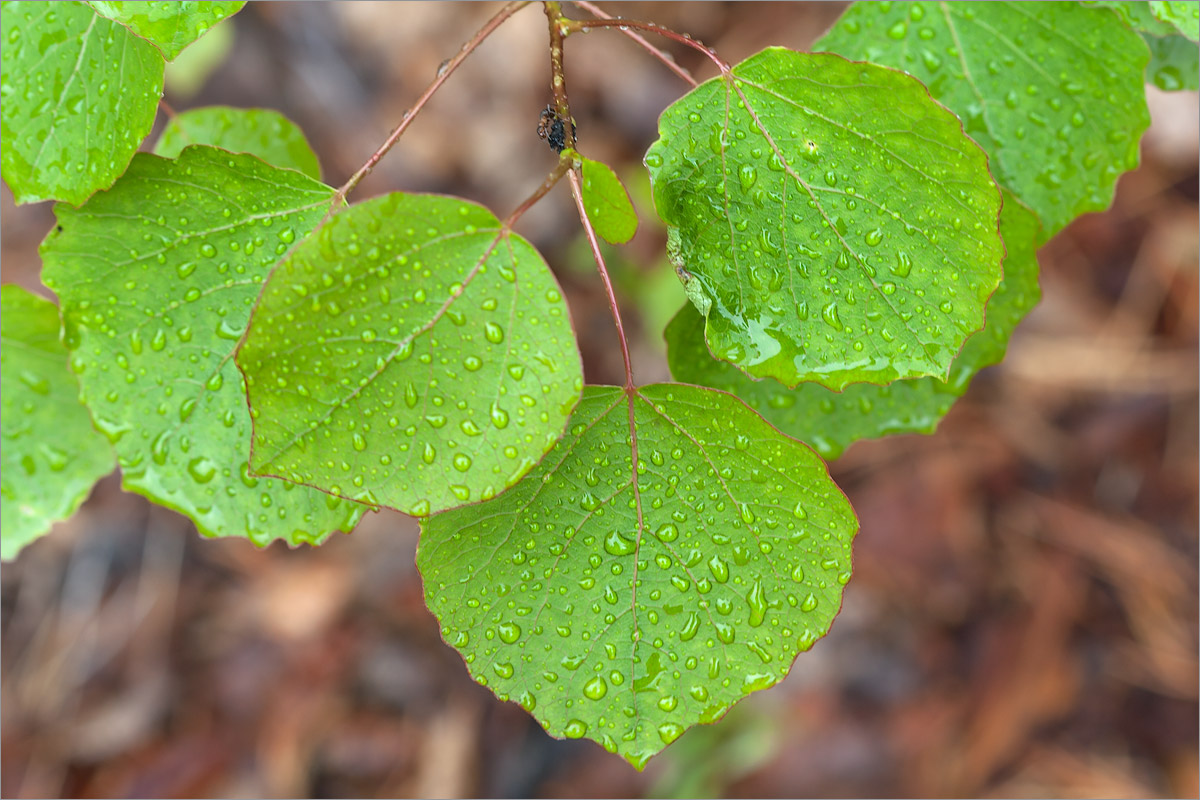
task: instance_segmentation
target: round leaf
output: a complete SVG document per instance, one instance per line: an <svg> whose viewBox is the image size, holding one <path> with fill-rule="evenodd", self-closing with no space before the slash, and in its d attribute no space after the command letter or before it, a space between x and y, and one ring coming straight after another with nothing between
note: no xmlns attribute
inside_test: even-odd
<svg viewBox="0 0 1200 800"><path fill-rule="evenodd" d="M613 245L627 243L636 233L638 223L637 217L627 191L614 171L605 164L578 156L581 166L582 194L585 211L597 234L606 241Z"/></svg>
<svg viewBox="0 0 1200 800"><path fill-rule="evenodd" d="M629 391L615 387L587 387L563 440L523 482L486 504L436 515L424 522L417 557L428 604L440 621L444 638L461 651L473 676L503 698L518 701L556 737L590 737L639 767L693 724L714 721L746 694L773 685L787 674L795 657L828 631L851 571L851 543L858 524L848 503L812 450L781 434L731 395L692 386L661 384Z"/></svg>
<svg viewBox="0 0 1200 800"><path fill-rule="evenodd" d="M706 337L713 353L756 377L772 377L787 385L813 380L835 390L858 381L885 383L898 378L945 374L964 339L983 325L983 307L1000 280L1003 250L996 226L1001 197L988 173L985 154L964 135L958 119L930 99L924 87L900 71L771 47L733 68L732 76L710 79L668 108L659 120L660 138L646 154L657 210L669 227L668 251L694 304L707 318Z"/></svg>
<svg viewBox="0 0 1200 800"><path fill-rule="evenodd" d="M42 245L45 280L61 297L66 342L82 388L81 396L97 425L114 444L127 487L192 518L202 533L213 536L244 536L262 546L279 537L292 544L321 542L333 529L349 530L361 515L361 507L305 487L251 476L248 465L252 430L243 381L231 357L266 274L291 243L307 235L331 204L333 190L296 172L272 167L253 157L202 146L189 147L174 161L140 153L117 183L78 209L56 205L58 227Z"/></svg>
<svg viewBox="0 0 1200 800"><path fill-rule="evenodd" d="M955 400L963 394L978 371L1003 359L1012 330L1040 298L1035 247L1038 230L1037 218L1006 193L999 224L1008 252L1004 262L1005 278L987 305L987 323L984 330L972 336L954 361L947 382L931 377L893 382L887 386L864 384L849 386L841 394L809 382L791 390L771 380L753 381L729 364L712 359L703 341L703 318L689 305L684 305L665 330L670 368L673 378L734 393L781 430L813 446L824 458L836 458L856 440L901 433L932 433Z"/></svg>
<svg viewBox="0 0 1200 800"><path fill-rule="evenodd" d="M89 0L88 4L98 13L124 25L138 35L150 41L160 50L167 61L173 60L184 49L217 23L240 10L246 2L196 2L190 1L152 2L103 2L99 0Z"/></svg>
<svg viewBox="0 0 1200 800"><path fill-rule="evenodd" d="M115 468L115 458L107 441L93 427L87 411L78 399L79 387L68 367L68 352L59 340L59 315L55 305L12 284L0 287L0 371L3 441L0 451L0 529L0 559L14 559L22 547L49 530L52 523L69 517L85 499L95 482Z"/></svg>
<svg viewBox="0 0 1200 800"><path fill-rule="evenodd" d="M265 288L237 361L246 376L255 423L252 465L257 473L277 475L355 499L390 506L418 516L496 495L522 477L559 438L582 389L581 363L566 306L552 273L530 243L503 228L489 210L455 198L395 193L342 210L276 268Z"/></svg>
<svg viewBox="0 0 1200 800"><path fill-rule="evenodd" d="M3 113L0 117L0 162L3 174L18 204L56 198L78 205L96 191L109 186L125 170L139 145L152 128L162 88L164 61L154 46L78 2L3 2L0 7L5 42L0 55L0 94L3 98Z"/></svg>
<svg viewBox="0 0 1200 800"><path fill-rule="evenodd" d="M210 106L182 112L169 121L153 151L158 155L174 159L187 145L206 144L234 152L250 153L274 166L296 170L316 180L320 179L320 166L317 158L300 128L280 113L269 109L246 109L223 106Z"/></svg>
<svg viewBox="0 0 1200 800"><path fill-rule="evenodd" d="M962 118L967 132L988 151L998 180L1039 216L1046 240L1083 212L1103 210L1110 204L1118 175L1137 166L1139 137L1149 125L1143 75L1149 57L1143 40L1109 9L1063 2L897 3L858 2L812 47L904 69L929 86L930 93Z"/></svg>

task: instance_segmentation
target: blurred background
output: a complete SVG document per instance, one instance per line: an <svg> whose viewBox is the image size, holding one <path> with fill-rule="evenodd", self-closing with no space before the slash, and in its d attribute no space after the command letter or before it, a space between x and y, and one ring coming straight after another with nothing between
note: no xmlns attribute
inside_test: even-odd
<svg viewBox="0 0 1200 800"><path fill-rule="evenodd" d="M554 741L523 711L473 683L426 608L413 562L418 527L403 515L379 512L317 550L200 539L187 520L121 490L116 474L102 481L79 512L3 568L0 792L5 796L1065 796L1197 796L1198 158L1198 95L1149 90L1152 118L1140 169L1123 177L1112 210L1082 217L1041 251L1043 302L1019 328L1005 362L984 372L934 434L858 443L830 467L861 517L853 577L831 634L798 660L788 680L741 703L719 724L694 728L639 773L589 741ZM321 158L326 182L339 185L382 141L445 60L495 11L498 3L253 3L187 53L168 73L167 100L178 110L209 104L274 107L301 125ZM396 189L453 193L477 200L504 216L539 184L556 159L534 130L550 95L545 20L535 4L501 27L452 77L356 195L357 200ZM660 330L685 298L668 264L640 158L656 134L657 114L688 87L615 30L570 38L565 61L582 153L613 165L629 184L643 224L633 242L610 255L641 383L668 377ZM771 43L805 49L838 17L842 3L609 3L606 10L688 31L735 63ZM622 362L603 295L564 184L517 224L548 258L569 298L589 383L620 382ZM37 245L54 222L49 203L17 208L2 190L3 279L41 291ZM695 53L667 46L700 79L713 72Z"/></svg>

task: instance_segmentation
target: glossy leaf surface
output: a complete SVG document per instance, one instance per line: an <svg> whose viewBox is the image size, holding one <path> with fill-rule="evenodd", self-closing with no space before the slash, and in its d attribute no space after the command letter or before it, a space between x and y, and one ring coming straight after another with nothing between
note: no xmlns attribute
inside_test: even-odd
<svg viewBox="0 0 1200 800"><path fill-rule="evenodd" d="M61 204L55 207L59 228L43 243L44 279L61 297L66 340L92 419L114 444L127 488L189 516L206 536L245 536L261 546L278 537L292 544L321 542L334 529L350 531L362 508L302 486L250 476L248 466L252 430L243 381L231 357L266 274L291 243L305 236L330 206L333 190L294 171L270 167L254 157L198 145L185 150L175 162L141 153L114 187L76 209Z"/></svg>
<svg viewBox="0 0 1200 800"><path fill-rule="evenodd" d="M1157 19L1173 24L1179 32L1194 42L1200 41L1200 3L1193 2L1186 0L1152 0L1149 4L1152 12Z"/></svg>
<svg viewBox="0 0 1200 800"><path fill-rule="evenodd" d="M1167 36L1177 34L1179 30L1169 22L1165 22L1157 18L1146 0L1083 0L1083 6L1099 6L1112 9L1124 22L1135 30L1157 36Z"/></svg>
<svg viewBox="0 0 1200 800"><path fill-rule="evenodd" d="M246 2L206 2L202 1L164 2L103 2L99 0L89 0L88 4L99 14L126 26L139 36L152 42L168 61L172 60L185 48L217 23L240 10Z"/></svg>
<svg viewBox="0 0 1200 800"><path fill-rule="evenodd" d="M233 152L249 153L274 166L296 170L316 180L320 180L320 167L317 157L300 128L280 113L269 109L246 109L223 106L212 106L185 111L172 118L165 128L154 149L155 154L170 158L176 157L185 147L195 144L211 145Z"/></svg>
<svg viewBox="0 0 1200 800"><path fill-rule="evenodd" d="M58 309L51 303L13 284L0 287L0 371L3 441L0 451L0 559L14 559L22 547L48 531L52 523L69 517L88 496L93 484L117 465L108 442L94 429L86 409L78 400L79 387L68 367L68 352L59 340L60 327Z"/></svg>
<svg viewBox="0 0 1200 800"><path fill-rule="evenodd" d="M1149 123L1142 78L1148 58L1144 42L1109 9L1054 2L923 2L901 3L859 2L852 5L831 31L812 47L903 69L928 85L930 93L962 118L967 132L988 152L996 179L1039 215L1046 240L1081 213L1103 210L1110 204L1118 175L1137 166L1139 140Z"/></svg>
<svg viewBox="0 0 1200 800"><path fill-rule="evenodd" d="M638 224L637 216L627 191L614 171L607 165L594 160L578 157L581 164L582 196L586 213L597 234L611 244L622 244L629 241L636 232Z"/></svg>
<svg viewBox="0 0 1200 800"><path fill-rule="evenodd" d="M983 305L1000 281L1003 250L996 226L1001 197L988 172L985 154L963 134L959 120L933 101L920 83L897 71L832 56L769 48L733 68L733 79L712 78L669 107L659 120L660 137L646 155L657 211L669 227L668 252L685 283L688 296L707 319L706 336L712 352L756 377L772 377L789 386L812 380L836 390L859 380L883 383L902 377L944 375L965 338L983 325Z"/></svg>
<svg viewBox="0 0 1200 800"><path fill-rule="evenodd" d="M932 433L955 400L963 394L978 371L1003 359L1012 330L1040 298L1035 247L1039 225L1031 212L1006 195L1000 221L1008 254L1004 262L1005 278L987 305L987 323L984 330L972 336L954 361L948 381L930 377L895 382L886 386L857 384L837 393L816 384L803 384L791 390L771 380L753 381L728 363L712 359L703 341L703 318L689 305L684 305L665 330L670 368L675 380L707 386L735 394L782 431L808 443L827 459L838 457L853 441L907 432Z"/></svg>
<svg viewBox="0 0 1200 800"><path fill-rule="evenodd" d="M0 117L0 162L3 174L18 204L57 198L77 205L99 189L107 187L123 172L153 124L162 88L164 61L154 46L78 2L3 2L0 9L5 39L1 57L0 94L3 99L3 113Z"/></svg>
<svg viewBox="0 0 1200 800"><path fill-rule="evenodd" d="M582 389L581 363L565 303L551 271L528 241L501 228L499 220L483 207L454 198L394 193L345 209L290 254L268 281L237 362L248 379L250 405L255 417L253 465L256 472L277 475L347 497L392 507L418 516L494 496L521 478L559 438Z"/></svg>
<svg viewBox="0 0 1200 800"><path fill-rule="evenodd" d="M503 699L518 701L556 737L590 737L639 767L693 724L714 721L747 693L773 685L787 674L795 657L828 631L851 571L851 543L858 524L846 499L812 450L778 432L733 396L698 387L661 383L627 393L620 388L588 386L563 439L521 483L487 504L437 515L424 522L417 557L428 604L440 620L444 638L462 653L473 676Z"/></svg>

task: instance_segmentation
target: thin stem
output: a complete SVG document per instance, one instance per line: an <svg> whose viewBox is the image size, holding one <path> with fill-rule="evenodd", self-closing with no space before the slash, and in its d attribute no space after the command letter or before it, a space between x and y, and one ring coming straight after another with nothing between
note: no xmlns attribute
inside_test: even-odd
<svg viewBox="0 0 1200 800"><path fill-rule="evenodd" d="M559 162L554 169L534 192L503 221L502 230L511 230L516 221L556 185L562 177L570 171L573 164L573 159L565 156L560 158Z"/></svg>
<svg viewBox="0 0 1200 800"><path fill-rule="evenodd" d="M707 57L724 73L728 73L731 69L730 65L718 56L715 51L689 36L655 24L646 22L621 18L610 18L608 19L578 20L570 20L570 32L595 28L602 28L635 29L650 32L692 48L702 53Z"/></svg>
<svg viewBox="0 0 1200 800"><path fill-rule="evenodd" d="M445 81L457 68L487 37L516 12L528 4L529 0L515 0L507 3L478 31L466 42L455 55L441 64L434 79L410 109L405 112L402 120L385 141L336 193L331 204L331 209L337 208L364 177L366 177L406 130L416 116Z"/></svg>
<svg viewBox="0 0 1200 800"><path fill-rule="evenodd" d="M618 332L625 371L626 380L625 387L627 391L633 391L634 385L631 363L627 340L624 330L612 282L606 268L594 229L586 213L581 190L581 180L577 169L572 168L568 173L577 210L607 294L611 312Z"/></svg>
<svg viewBox="0 0 1200 800"><path fill-rule="evenodd" d="M164 98L160 98L159 103L159 107L163 110L169 121L173 121L177 118L178 114L168 102Z"/></svg>
<svg viewBox="0 0 1200 800"><path fill-rule="evenodd" d="M623 30L622 32L661 62L683 80L695 88L699 84L688 70L677 63L669 53L655 46L642 36L632 30ZM615 19L613 17L588 0L573 0L574 5L601 19Z"/></svg>

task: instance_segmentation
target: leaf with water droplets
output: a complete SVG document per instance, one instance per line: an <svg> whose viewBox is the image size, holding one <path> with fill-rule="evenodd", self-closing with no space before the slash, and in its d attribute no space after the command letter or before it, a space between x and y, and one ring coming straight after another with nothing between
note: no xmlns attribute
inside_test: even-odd
<svg viewBox="0 0 1200 800"><path fill-rule="evenodd" d="M1195 43L1180 35L1174 35L1161 37L1143 33L1143 37L1150 49L1151 59L1146 71L1146 80L1164 91L1195 91L1200 88L1200 51Z"/></svg>
<svg viewBox="0 0 1200 800"><path fill-rule="evenodd" d="M0 57L0 94L3 98L3 113L0 117L0 167L18 205L52 198L79 204L96 191L110 185L123 172L153 124L162 88L164 61L154 46L78 2L5 2L0 5L4 42Z"/></svg>
<svg viewBox="0 0 1200 800"><path fill-rule="evenodd" d="M194 144L212 145L233 152L249 153L274 166L297 170L316 180L320 179L320 166L316 155L298 126L277 111L266 109L248 109L223 106L212 106L183 111L169 121L154 149L155 154L174 159L186 146Z"/></svg>
<svg viewBox="0 0 1200 800"><path fill-rule="evenodd" d="M559 438L582 389L581 364L566 305L552 273L535 249L481 206L454 198L394 193L343 210L295 250L272 272L236 361L247 378L254 428L253 469L354 499L388 506L419 516L497 495L522 477Z"/></svg>
<svg viewBox="0 0 1200 800"><path fill-rule="evenodd" d="M705 336L713 353L755 377L772 377L787 385L813 380L837 391L849 383L945 374L965 338L983 325L983 306L1000 281L1003 250L996 226L1001 197L988 172L985 154L963 134L959 120L933 101L920 83L898 71L832 56L770 48L734 67L731 75L709 80L669 107L659 120L660 137L646 155L658 213L669 226L668 253L685 283L688 296L707 319Z"/></svg>
<svg viewBox="0 0 1200 800"><path fill-rule="evenodd" d="M1007 248L1004 280L987 304L987 325L969 339L953 363L948 381L932 377L899 381L886 386L856 384L838 394L812 382L789 389L771 380L753 381L726 362L712 359L703 341L703 318L688 304L681 309L665 330L671 374L677 380L733 392L782 431L810 444L825 458L837 458L853 441L900 433L932 433L953 403L963 394L978 371L1002 360L1013 329L1040 297L1035 246L1038 230L1037 218L1006 192L999 225Z"/></svg>
<svg viewBox="0 0 1200 800"><path fill-rule="evenodd" d="M160 50L167 61L171 61L185 48L222 20L238 12L245 4L244 0L233 2L185 1L157 2L103 2L99 0L88 0L88 4L99 14L122 24L139 36L150 41Z"/></svg>
<svg viewBox="0 0 1200 800"><path fill-rule="evenodd" d="M1183 35L1194 42L1200 41L1200 4L1192 0L1152 0L1149 4L1152 13L1158 20L1172 24Z"/></svg>
<svg viewBox="0 0 1200 800"><path fill-rule="evenodd" d="M59 314L54 304L12 284L0 287L0 371L3 445L0 449L0 530L0 559L14 559L22 547L48 531L52 523L69 517L87 496L94 483L115 468L115 458L107 441L93 427L87 411L78 399L79 387L68 367L68 352L59 340Z"/></svg>
<svg viewBox="0 0 1200 800"><path fill-rule="evenodd" d="M962 118L967 132L988 151L998 183L1009 189L1040 218L1046 240L1083 212L1104 210L1110 204L1118 175L1137 166L1139 140L1149 123L1143 79L1148 57L1145 43L1110 10L1071 3L1025 2L951 3L916 2L894 4L859 1L812 47L904 69L928 85L930 93Z"/></svg>
<svg viewBox="0 0 1200 800"><path fill-rule="evenodd" d="M1142 33L1148 33L1159 37L1177 34L1177 29L1173 24L1159 20L1151 10L1150 3L1145 0L1083 0L1081 5L1105 7L1113 10L1125 24Z"/></svg>
<svg viewBox="0 0 1200 800"><path fill-rule="evenodd" d="M321 542L334 530L351 530L363 507L302 486L249 474L251 424L242 378L231 357L268 271L293 242L305 237L331 205L333 190L294 171L271 167L255 157L194 145L173 161L140 153L117 183L78 209L56 205L58 227L42 245L45 281L61 298L66 341L81 385L81 395L99 429L114 443L126 487L189 516L206 536L245 536L260 546L281 538L292 544Z"/></svg>
<svg viewBox="0 0 1200 800"><path fill-rule="evenodd" d="M444 638L462 653L473 676L502 698L521 702L555 737L590 737L639 767L693 724L715 721L745 695L784 679L794 659L828 631L851 571L851 544L858 525L848 502L811 449L780 433L731 395L693 386L662 384L632 389L588 386L570 421L567 435L523 481L490 502L425 519L417 555L428 605L440 621Z"/></svg>
<svg viewBox="0 0 1200 800"><path fill-rule="evenodd" d="M582 194L585 211L597 234L612 245L627 243L636 233L638 220L627 191L614 171L606 164L576 155L581 165Z"/></svg>

